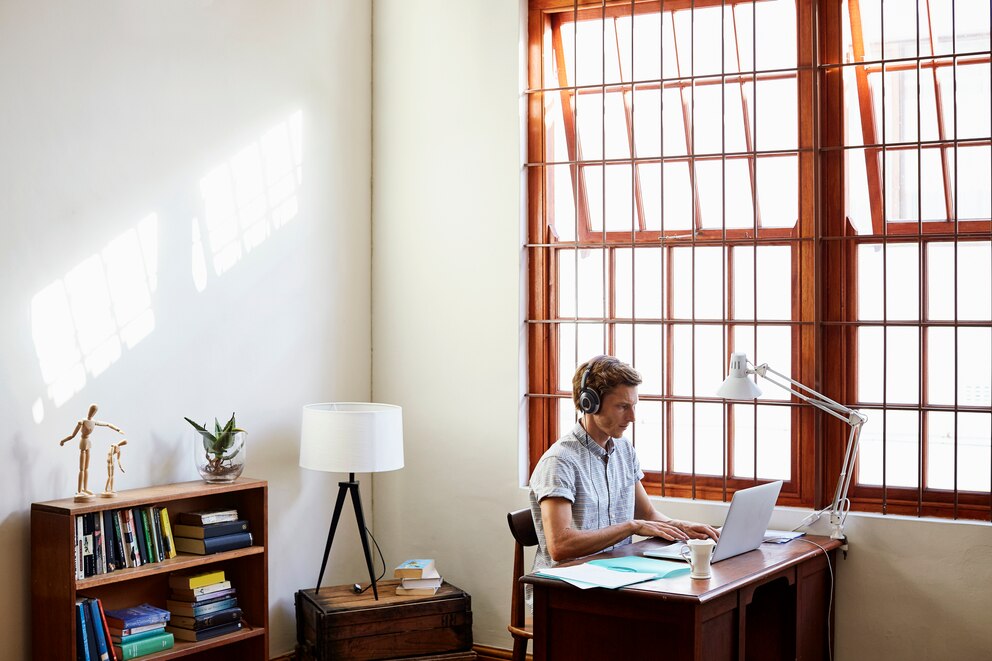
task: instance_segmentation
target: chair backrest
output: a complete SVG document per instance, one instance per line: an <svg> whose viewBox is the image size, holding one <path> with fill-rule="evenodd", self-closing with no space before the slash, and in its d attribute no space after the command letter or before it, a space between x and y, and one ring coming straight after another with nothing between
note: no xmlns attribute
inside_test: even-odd
<svg viewBox="0 0 992 661"><path fill-rule="evenodd" d="M510 530L515 540L513 578L513 584L511 602L511 627L523 629L525 620L524 595L524 585L518 580L524 575L524 547L536 546L538 541L534 522L529 507L518 511L507 513L507 520Z"/></svg>

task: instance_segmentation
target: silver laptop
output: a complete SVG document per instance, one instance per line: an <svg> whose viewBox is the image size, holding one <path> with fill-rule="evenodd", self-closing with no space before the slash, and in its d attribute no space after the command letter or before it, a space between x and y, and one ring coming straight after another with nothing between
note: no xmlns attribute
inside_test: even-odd
<svg viewBox="0 0 992 661"><path fill-rule="evenodd" d="M770 519L782 485L782 480L738 491L734 495L724 525L720 532L720 537L714 550L711 562L717 562L756 549L763 542ZM645 551L644 555L648 557L671 559L685 559L680 553L685 544L676 542L660 549Z"/></svg>

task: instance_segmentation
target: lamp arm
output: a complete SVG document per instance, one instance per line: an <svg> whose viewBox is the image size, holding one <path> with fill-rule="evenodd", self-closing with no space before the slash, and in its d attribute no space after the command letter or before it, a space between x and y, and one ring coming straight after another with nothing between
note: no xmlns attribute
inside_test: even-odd
<svg viewBox="0 0 992 661"><path fill-rule="evenodd" d="M774 370L765 364L748 369L748 370L792 394L804 402L809 404L826 413L851 425L862 424L867 419L862 414L833 400L810 388ZM790 387L769 376L768 372L796 387ZM807 391L810 395L805 394L796 389L797 388Z"/></svg>
<svg viewBox="0 0 992 661"><path fill-rule="evenodd" d="M841 470L838 480L834 498L831 508L830 520L832 529L831 538L844 539L843 528L846 517L846 512L842 512L843 503L847 500L847 496L854 469L863 421L852 424Z"/></svg>

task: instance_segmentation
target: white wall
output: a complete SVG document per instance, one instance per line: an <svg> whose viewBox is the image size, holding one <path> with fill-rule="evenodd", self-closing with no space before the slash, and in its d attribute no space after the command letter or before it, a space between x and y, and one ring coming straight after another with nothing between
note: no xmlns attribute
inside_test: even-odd
<svg viewBox="0 0 992 661"><path fill-rule="evenodd" d="M306 1L44 2L0 0L0 225L4 231L0 249L0 449L0 583L7 587L0 611L4 659L30 657L29 503L69 496L75 491L77 444L57 445L94 401L102 407L98 417L123 427L128 437L118 489L196 479L184 414L202 420L235 412L249 434L248 475L269 480L271 654L292 650L295 640L293 593L315 582L338 477L297 468L300 408L305 402L368 398L370 391L370 292L371 8L365 0ZM265 167L278 169L286 128L299 120L300 178L287 189L297 206L282 209L289 222L273 225L272 190L258 203L270 233L220 276L214 271L210 236L194 247L193 227L207 228L200 181L217 167L236 166L254 148ZM109 339L129 334L99 305L61 324L41 323L33 336L32 303L40 292L69 280L80 263L102 267L84 289L89 294L111 287L122 301L138 302L152 321L150 332L112 356L106 368L93 367L65 395L51 396L47 381L72 372L55 348L105 324ZM361 563L350 568L355 533L345 526L327 582L349 582ZM140 228L151 239L136 270L122 269L113 242L134 240ZM108 430L96 430L89 486L103 488L106 447L117 436ZM238 190L260 191L244 173ZM56 367L42 373L38 348Z"/></svg>
<svg viewBox="0 0 992 661"><path fill-rule="evenodd" d="M518 422L522 413L517 354L523 341L520 310L521 249L520 66L523 10L516 0L447 2L440 0L376 0L374 12L373 397L405 406L407 467L375 479L375 518L389 561L414 556L435 556L444 576L473 595L475 642L509 648L508 617L512 546L504 514L527 503L517 481ZM836 659L988 659L992 636L986 617L992 610L992 526L851 515L851 554L839 564ZM674 516L720 523L726 506L681 501L660 506ZM780 510L773 524L794 526L806 512Z"/></svg>

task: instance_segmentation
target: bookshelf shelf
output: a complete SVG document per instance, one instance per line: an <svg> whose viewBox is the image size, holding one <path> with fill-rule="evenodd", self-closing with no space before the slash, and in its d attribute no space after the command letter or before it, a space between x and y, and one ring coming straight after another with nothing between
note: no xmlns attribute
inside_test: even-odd
<svg viewBox="0 0 992 661"><path fill-rule="evenodd" d="M231 484L215 485L197 481L123 491L116 497L80 503L65 499L32 504L31 516L32 596L32 624L33 658L75 659L75 601L78 596L99 597L107 610L146 602L163 608L169 595L168 576L175 571L207 566L223 569L238 591L238 601L250 626L241 631L201 642L176 641L174 648L141 658L158 661L168 659L262 661L268 658L267 523L267 482L241 477ZM241 518L248 519L254 546L210 555L180 554L164 561L78 579L75 568L75 517L80 514L157 504L167 507L173 521L183 512L207 509L237 509Z"/></svg>

